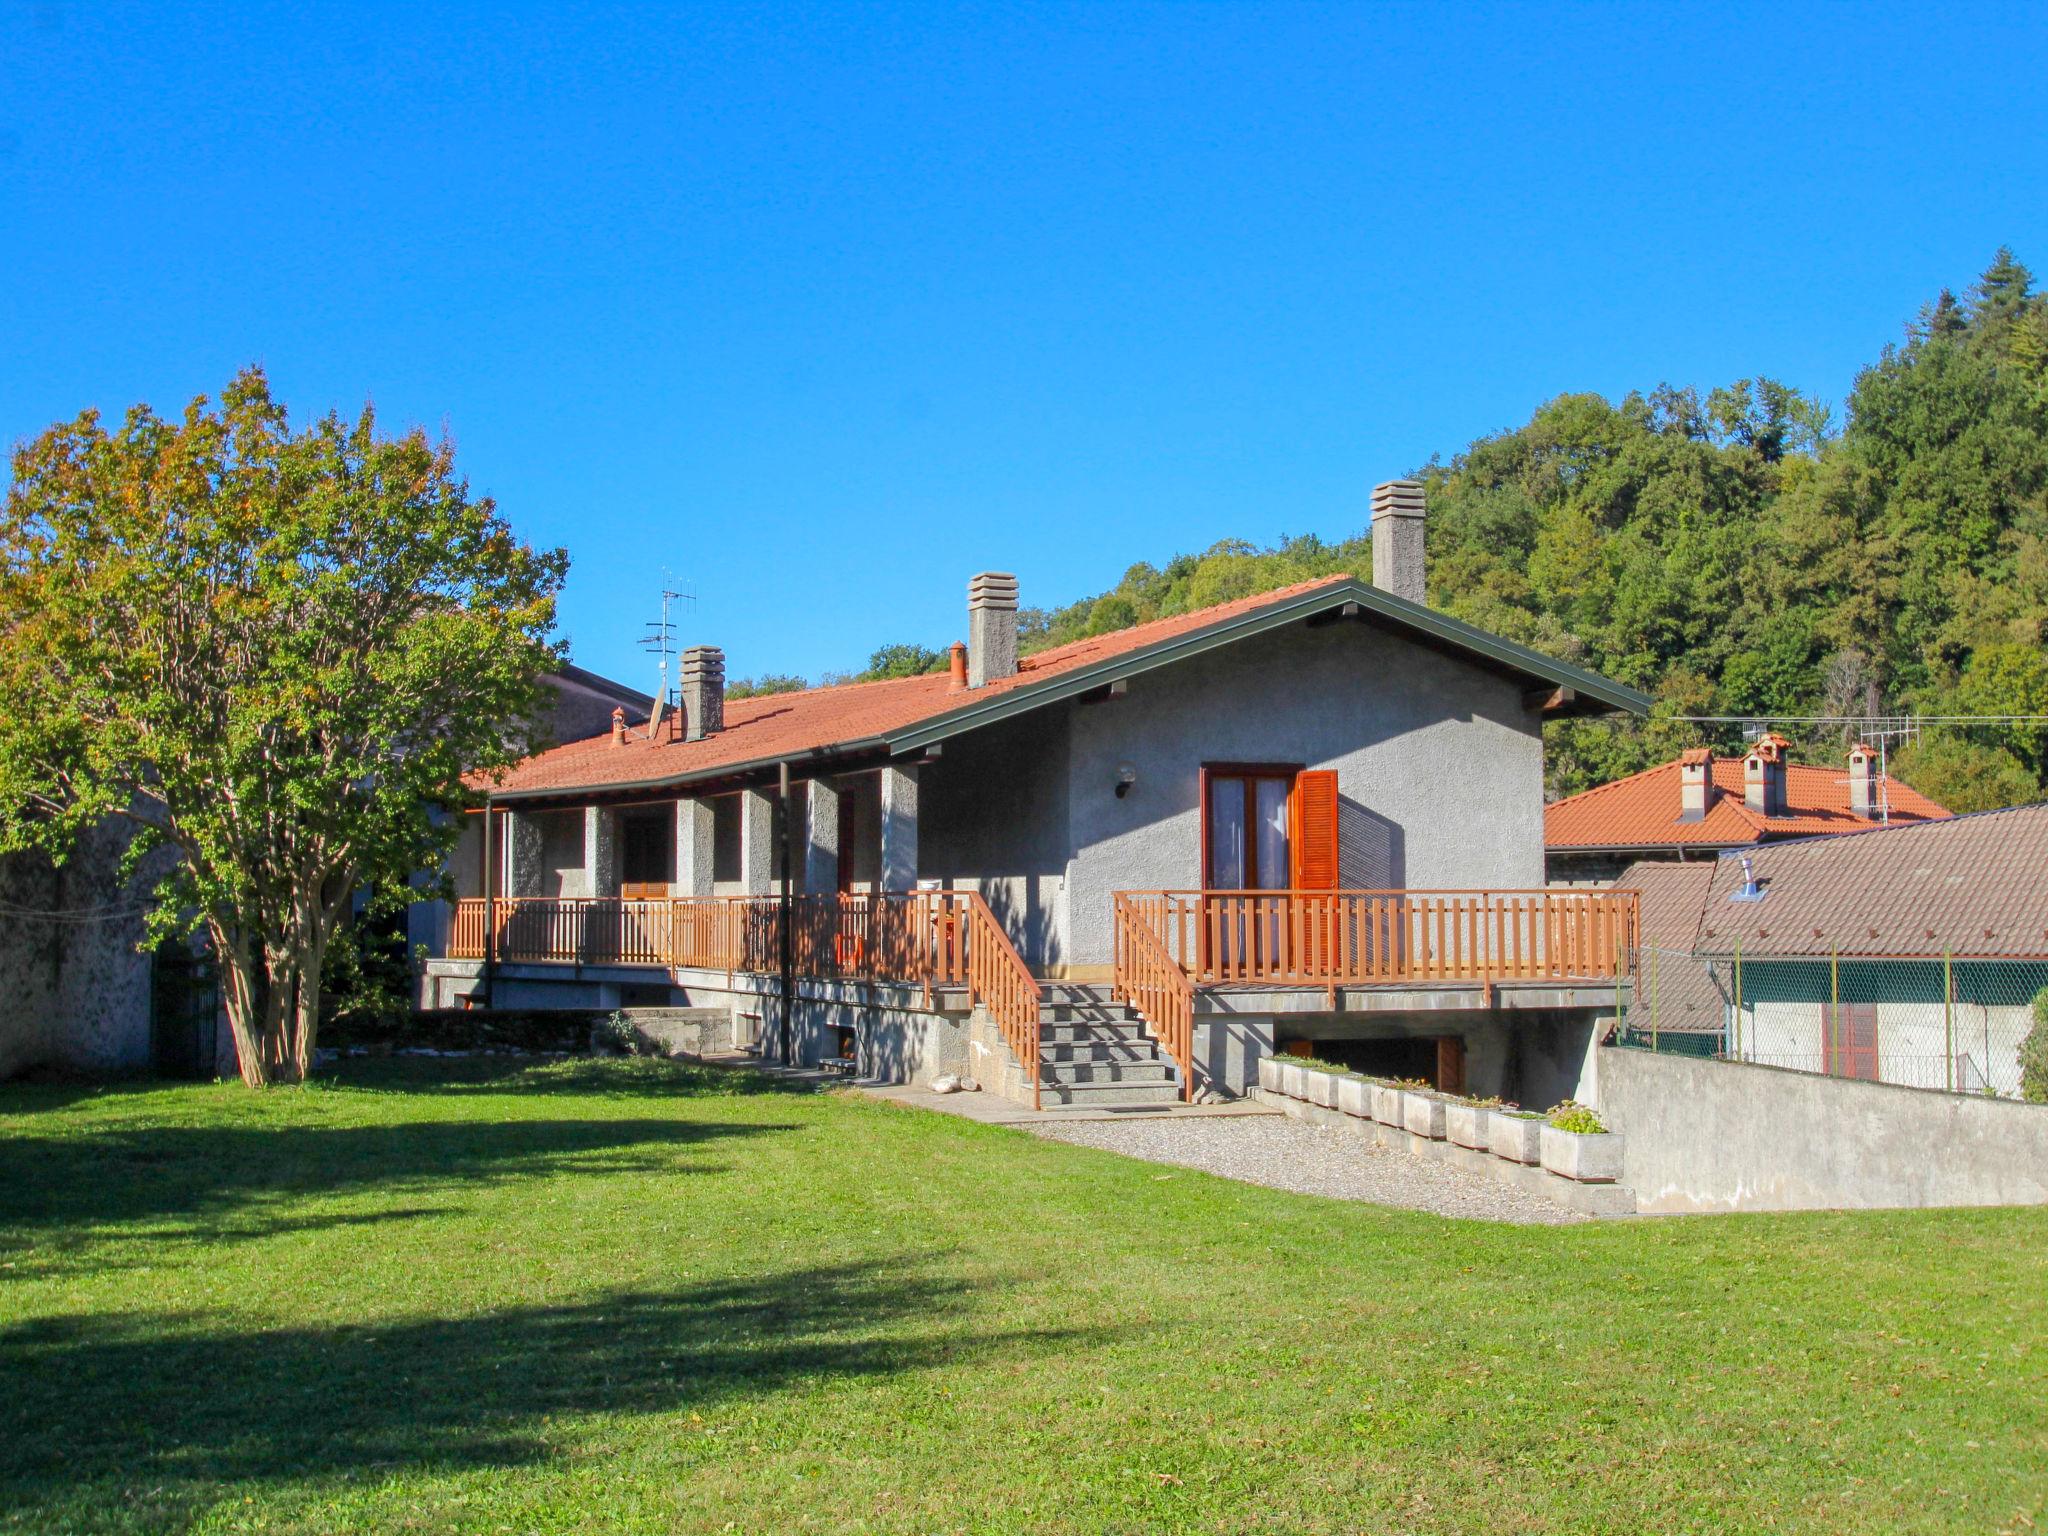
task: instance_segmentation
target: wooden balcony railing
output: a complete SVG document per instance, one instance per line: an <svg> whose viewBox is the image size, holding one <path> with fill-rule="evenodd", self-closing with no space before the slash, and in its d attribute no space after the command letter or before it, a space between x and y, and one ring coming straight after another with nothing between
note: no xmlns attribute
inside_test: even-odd
<svg viewBox="0 0 2048 1536"><path fill-rule="evenodd" d="M1325 987L1353 985L1612 979L1626 975L1637 937L1637 897L1635 892L1558 890L1362 891L1172 891L1120 893L1119 926L1147 932L1196 985L1244 983ZM1118 943L1118 974L1140 965L1142 952Z"/></svg>
<svg viewBox="0 0 2048 1536"><path fill-rule="evenodd" d="M966 987L972 999L986 1007L1032 1083L1036 1105L1040 987L984 899L975 890L794 896L790 901L793 972L801 978L899 982L924 987ZM643 964L667 967L771 973L780 971L782 903L775 897L625 899L506 897L494 901L468 897L457 902L448 953L451 958L484 959L490 912L495 911L495 959L512 963Z"/></svg>

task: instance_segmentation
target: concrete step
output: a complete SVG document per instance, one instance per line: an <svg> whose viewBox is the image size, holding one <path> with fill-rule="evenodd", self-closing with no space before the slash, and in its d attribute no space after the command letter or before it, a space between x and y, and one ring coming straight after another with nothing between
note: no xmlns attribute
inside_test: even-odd
<svg viewBox="0 0 2048 1536"><path fill-rule="evenodd" d="M1073 1107L1105 1108L1172 1103L1179 1099L1179 1086L1170 1080L1161 1082L1114 1083L1045 1083L1041 1092L1041 1103L1046 1106L1059 1105Z"/></svg>
<svg viewBox="0 0 2048 1536"><path fill-rule="evenodd" d="M1112 989L1106 984L1093 984L1056 981L1041 983L1041 992L1046 1001L1054 1005L1121 1006L1112 1002L1111 995Z"/></svg>
<svg viewBox="0 0 2048 1536"><path fill-rule="evenodd" d="M1048 1084L1069 1084L1142 1083L1173 1080L1174 1070L1171 1062L1161 1061L1143 1062L1108 1062L1040 1063L1041 1079Z"/></svg>
<svg viewBox="0 0 2048 1536"><path fill-rule="evenodd" d="M1040 1024L1040 1041L1048 1044L1109 1043L1142 1041L1151 1038L1141 1023L1084 1023Z"/></svg>
<svg viewBox="0 0 2048 1536"><path fill-rule="evenodd" d="M1096 1040L1073 1042L1041 1042L1039 1054L1041 1062L1150 1061L1160 1059L1156 1043L1146 1040Z"/></svg>
<svg viewBox="0 0 2048 1536"><path fill-rule="evenodd" d="M1133 1010L1123 1005L1058 1003L1041 1005L1040 1018L1042 1023L1105 1022L1133 1022L1141 1017Z"/></svg>

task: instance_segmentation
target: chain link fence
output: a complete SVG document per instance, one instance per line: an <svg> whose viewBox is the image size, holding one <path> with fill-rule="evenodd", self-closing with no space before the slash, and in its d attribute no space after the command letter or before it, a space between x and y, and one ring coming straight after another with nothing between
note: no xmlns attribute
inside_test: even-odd
<svg viewBox="0 0 2048 1536"><path fill-rule="evenodd" d="M1681 950L1646 945L1639 953L1617 1043L1655 1050L1729 1059L1836 1076L1948 1091L2021 1097L2021 1045L2034 1025L2033 1002L2048 986L2048 963L1951 959L1879 960L1845 959L1832 954L1795 958L1698 957Z"/></svg>

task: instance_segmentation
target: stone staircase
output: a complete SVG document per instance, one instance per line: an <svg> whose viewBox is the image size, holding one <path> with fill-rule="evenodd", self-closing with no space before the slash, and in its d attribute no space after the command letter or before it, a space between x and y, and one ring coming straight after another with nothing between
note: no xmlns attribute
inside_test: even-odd
<svg viewBox="0 0 2048 1536"><path fill-rule="evenodd" d="M1072 983L1048 982L1040 1015L1039 1069L1043 1108L1112 1108L1176 1102L1180 1092L1177 1068L1148 1034L1141 1017L1127 1006L1110 1000L1107 988Z"/></svg>

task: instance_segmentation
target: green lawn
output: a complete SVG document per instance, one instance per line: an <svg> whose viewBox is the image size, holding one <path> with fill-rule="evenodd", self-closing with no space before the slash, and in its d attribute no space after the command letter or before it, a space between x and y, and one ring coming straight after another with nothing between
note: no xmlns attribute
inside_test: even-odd
<svg viewBox="0 0 2048 1536"><path fill-rule="evenodd" d="M841 1095L768 1091L752 1079L645 1062L514 1065L354 1065L337 1082L257 1096L237 1087L0 1090L0 1530L842 1531L2003 1531L2048 1524L2048 1210L1712 1218L1529 1229L1469 1224L1246 1187Z"/></svg>

